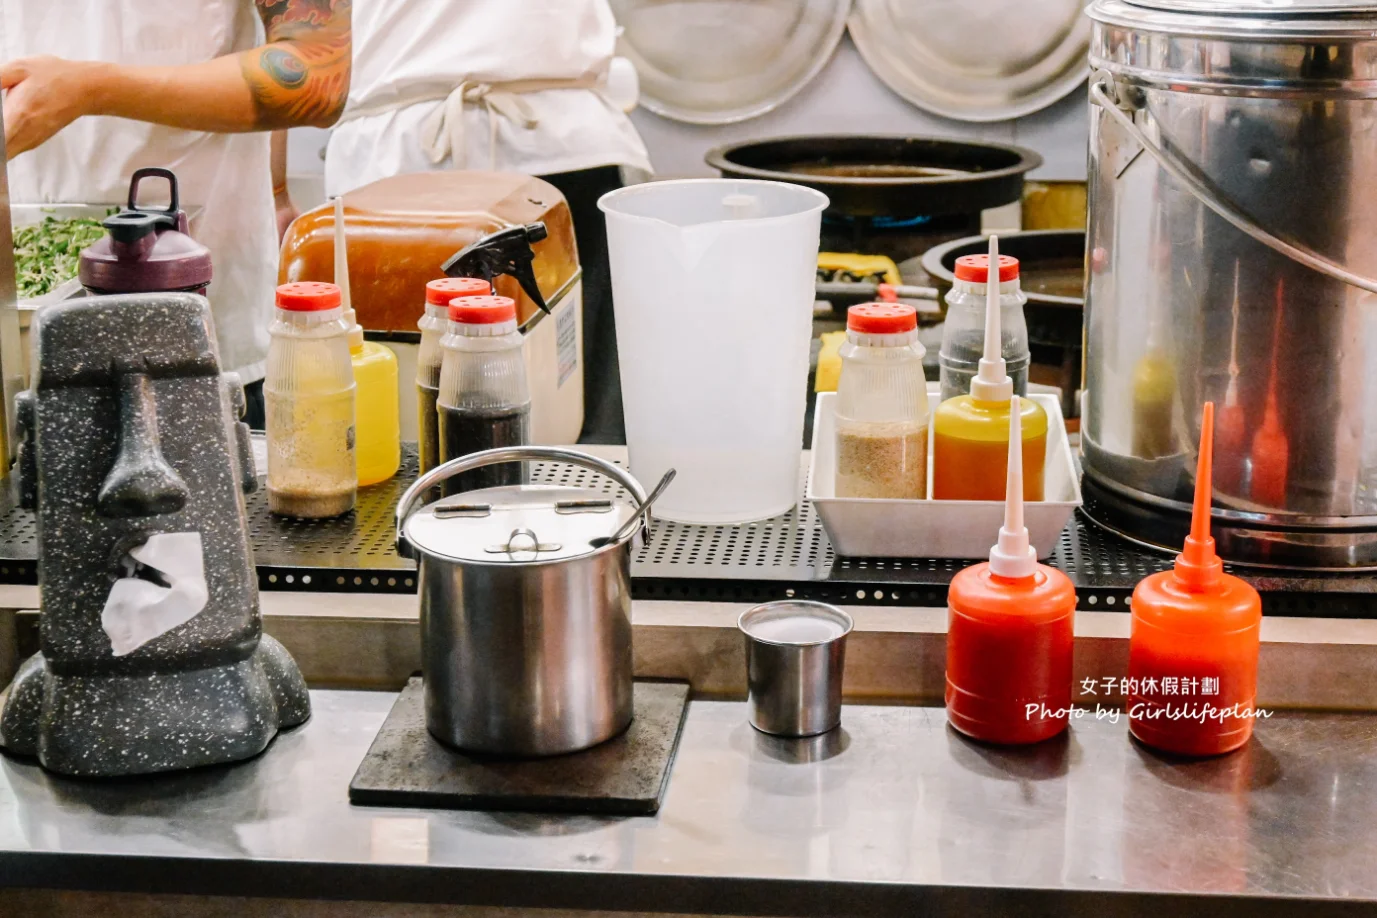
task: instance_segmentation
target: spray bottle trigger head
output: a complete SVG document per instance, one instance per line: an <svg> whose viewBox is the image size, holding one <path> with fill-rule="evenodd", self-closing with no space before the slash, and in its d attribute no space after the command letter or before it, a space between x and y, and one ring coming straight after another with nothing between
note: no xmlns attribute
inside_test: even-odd
<svg viewBox="0 0 1377 918"><path fill-rule="evenodd" d="M548 238L548 228L540 222L519 226L510 226L482 237L449 258L441 267L442 272L448 277L475 277L492 282L496 276L505 274L514 277L528 297L536 306L546 313L551 311L543 296L533 270L535 254L532 246Z"/></svg>

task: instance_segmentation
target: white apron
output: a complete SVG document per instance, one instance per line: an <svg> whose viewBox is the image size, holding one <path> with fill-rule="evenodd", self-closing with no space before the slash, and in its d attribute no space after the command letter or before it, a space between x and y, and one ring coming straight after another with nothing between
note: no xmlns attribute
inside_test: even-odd
<svg viewBox="0 0 1377 918"><path fill-rule="evenodd" d="M116 118L88 117L78 119L47 142L8 163L9 190L13 203L124 203L131 173L144 166L165 166L177 173L183 209L201 209L189 228L193 236L211 250L214 274L208 294L213 309L223 370L237 370L248 383L263 378L278 255L267 134L214 134L187 131ZM257 45L261 40L261 25L250 0L0 0L4 60L43 54L129 64L170 65L197 63ZM143 193L161 195L161 182L144 182Z"/></svg>
<svg viewBox="0 0 1377 918"><path fill-rule="evenodd" d="M625 112L608 100L604 88L615 49L616 26L607 0L466 0L462 3L438 3L433 0L355 0L353 11L353 67L348 105L327 146L325 190L330 197L396 174L465 168L542 175L618 165L650 173L647 151Z"/></svg>

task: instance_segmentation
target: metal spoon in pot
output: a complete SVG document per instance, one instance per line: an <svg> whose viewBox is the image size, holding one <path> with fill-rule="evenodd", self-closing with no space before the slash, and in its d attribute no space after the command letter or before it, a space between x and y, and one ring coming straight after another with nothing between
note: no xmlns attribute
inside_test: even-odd
<svg viewBox="0 0 1377 918"><path fill-rule="evenodd" d="M663 493L678 473L672 467L665 474L643 503L623 525L610 537L604 540L597 540L596 546L600 547L607 544L619 542L633 531L638 522L647 514L651 506Z"/></svg>

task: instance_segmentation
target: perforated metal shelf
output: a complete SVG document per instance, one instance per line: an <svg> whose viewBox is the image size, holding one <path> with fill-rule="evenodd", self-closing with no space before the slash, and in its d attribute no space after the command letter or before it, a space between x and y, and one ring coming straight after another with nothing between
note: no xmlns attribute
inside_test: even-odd
<svg viewBox="0 0 1377 918"><path fill-rule="evenodd" d="M841 603L939 607L946 604L947 587L955 573L972 562L926 559L853 559L836 557L811 506L803 501L793 511L771 520L735 526L709 526L657 521L651 540L633 559L633 588L636 598L752 602L795 597ZM393 513L400 496L416 475L415 450L407 449L401 473L392 481L361 491L355 513L330 521L292 521L269 515L263 489L248 497L250 535L262 590L413 593L416 589L415 566L394 552ZM1141 578L1169 567L1172 557L1140 547L1103 530L1078 514L1064 531L1050 562L1067 573L1076 585L1079 607L1087 610L1126 611L1133 588ZM1281 616L1377 617L1377 575L1269 574L1238 570L1262 591L1265 612ZM34 517L8 500L0 504L0 583L37 583ZM537 464L531 479L617 493L616 485L596 474L572 467ZM589 450L624 465L625 449L598 447Z"/></svg>

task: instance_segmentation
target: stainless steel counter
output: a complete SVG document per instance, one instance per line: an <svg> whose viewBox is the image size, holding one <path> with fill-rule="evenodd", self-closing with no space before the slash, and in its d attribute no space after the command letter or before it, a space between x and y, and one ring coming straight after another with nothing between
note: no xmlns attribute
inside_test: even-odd
<svg viewBox="0 0 1377 918"><path fill-rule="evenodd" d="M1166 762L1129 742L1124 723L1081 719L1066 740L1018 753L973 745L947 730L941 709L847 706L839 735L798 744L767 739L748 728L741 703L694 702L663 809L657 818L612 819L354 808L346 802L346 784L394 698L389 693L315 692L316 717L250 764L152 780L103 784L53 779L31 764L0 759L0 885L161 892L747 915L913 915L921 908L958 916L1007 907L1021 914L1288 914L1306 897L1307 916L1377 908L1377 716L1282 714L1261 723L1251 747L1222 761Z"/></svg>

